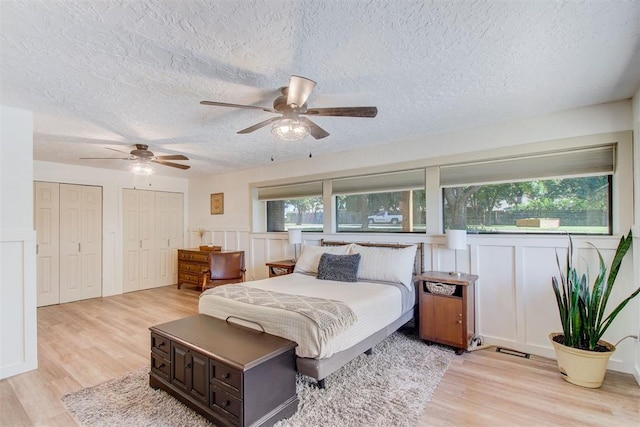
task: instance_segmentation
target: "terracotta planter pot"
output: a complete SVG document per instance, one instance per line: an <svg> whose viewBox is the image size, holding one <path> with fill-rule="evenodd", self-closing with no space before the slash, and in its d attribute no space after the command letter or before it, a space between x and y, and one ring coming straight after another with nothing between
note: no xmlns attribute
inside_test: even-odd
<svg viewBox="0 0 640 427"><path fill-rule="evenodd" d="M556 355L559 370L563 379L576 385L589 388L597 388L601 387L607 368L609 359L615 350L615 346L605 341L599 340L598 344L606 347L610 351L602 352L588 351L565 346L554 341L554 337L564 335L561 333L550 333L549 337L554 347Z"/></svg>

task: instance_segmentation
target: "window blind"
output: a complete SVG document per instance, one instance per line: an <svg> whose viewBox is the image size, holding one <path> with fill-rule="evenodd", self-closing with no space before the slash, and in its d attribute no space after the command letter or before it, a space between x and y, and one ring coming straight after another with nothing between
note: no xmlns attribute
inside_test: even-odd
<svg viewBox="0 0 640 427"><path fill-rule="evenodd" d="M322 196L322 181L315 181L311 182L300 183L278 186L266 187L258 188L258 200L274 200L291 199L309 197Z"/></svg>
<svg viewBox="0 0 640 427"><path fill-rule="evenodd" d="M440 167L440 185L444 187L503 182L508 182L567 176L592 175L599 174L612 174L614 170L615 144L610 145L567 151L533 155L529 156L443 166Z"/></svg>
<svg viewBox="0 0 640 427"><path fill-rule="evenodd" d="M425 169L412 170L388 173L357 176L344 178L332 179L332 194L349 194L368 193L398 191L413 189L425 189Z"/></svg>

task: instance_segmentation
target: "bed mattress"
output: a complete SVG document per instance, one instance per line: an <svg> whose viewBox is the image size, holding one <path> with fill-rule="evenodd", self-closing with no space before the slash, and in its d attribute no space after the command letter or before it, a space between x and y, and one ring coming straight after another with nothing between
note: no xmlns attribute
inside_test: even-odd
<svg viewBox="0 0 640 427"><path fill-rule="evenodd" d="M315 323L306 316L287 310L245 303L203 292L199 301L199 313L223 319L232 316L230 320L255 329L261 329L257 326L240 320L244 319L259 323L266 332L297 342L296 354L300 357L323 359L348 348L395 321L404 312L411 292L403 291L403 287L392 284L369 282L357 282L351 283L316 279L313 275L294 273L268 279L246 282L242 285L275 292L336 300L342 302L351 308L357 317L356 322L346 330L331 338L321 338Z"/></svg>

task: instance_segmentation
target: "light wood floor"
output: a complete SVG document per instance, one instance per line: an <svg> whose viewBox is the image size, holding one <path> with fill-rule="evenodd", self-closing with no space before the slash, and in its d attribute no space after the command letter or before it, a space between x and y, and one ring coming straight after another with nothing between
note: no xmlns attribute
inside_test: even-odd
<svg viewBox="0 0 640 427"><path fill-rule="evenodd" d="M129 371L148 365L149 341L149 326L197 313L198 291L166 287L105 298L101 298L38 309L38 347L39 369L0 381L0 426L75 426L74 420L59 399L65 394L120 376ZM534 357L529 360L503 354L488 349L456 356L420 421L419 426L462 426L617 425L640 425L640 388L631 375L609 372L601 389L593 390L580 388L564 382L558 375L554 361Z"/></svg>

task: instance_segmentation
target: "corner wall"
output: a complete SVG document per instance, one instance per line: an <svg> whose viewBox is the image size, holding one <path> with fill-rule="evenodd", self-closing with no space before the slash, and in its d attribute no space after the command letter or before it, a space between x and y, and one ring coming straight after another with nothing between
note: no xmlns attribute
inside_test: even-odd
<svg viewBox="0 0 640 427"><path fill-rule="evenodd" d="M4 106L0 106L0 379L38 368L37 366L36 274L35 232L33 228L33 116L32 112Z"/></svg>

